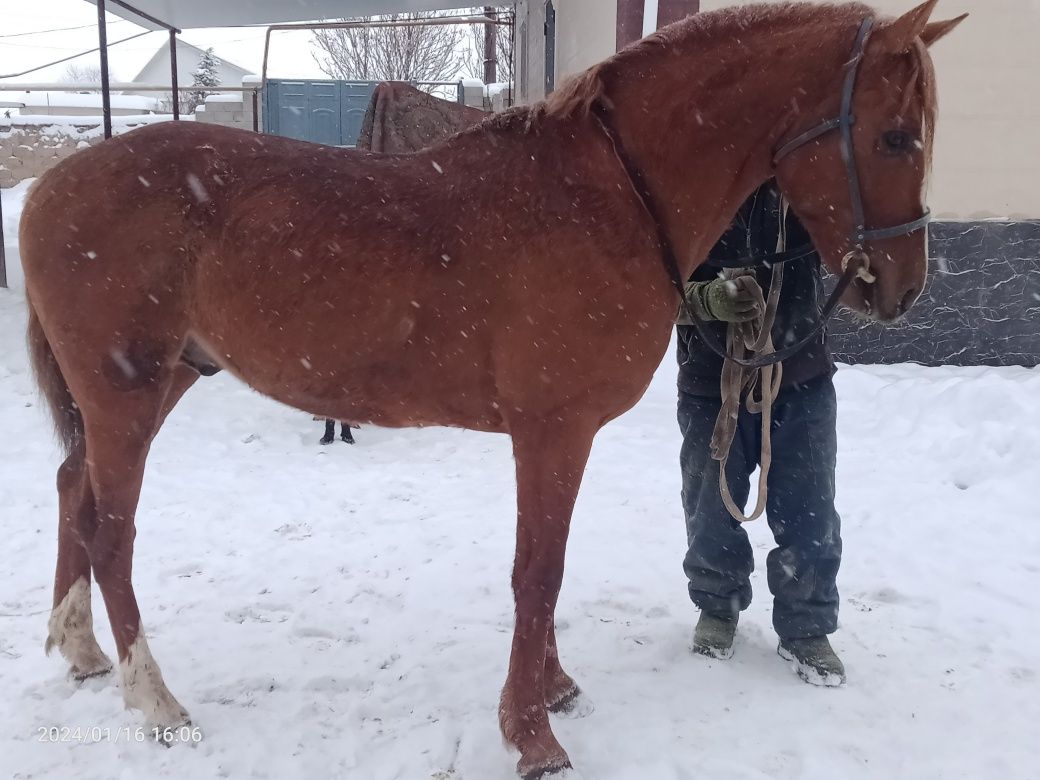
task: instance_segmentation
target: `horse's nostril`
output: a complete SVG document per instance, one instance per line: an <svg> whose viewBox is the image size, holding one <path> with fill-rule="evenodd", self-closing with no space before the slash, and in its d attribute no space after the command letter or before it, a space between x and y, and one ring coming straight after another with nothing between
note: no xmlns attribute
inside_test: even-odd
<svg viewBox="0 0 1040 780"><path fill-rule="evenodd" d="M911 288L904 296L901 301L899 307L899 314L905 314L917 299L920 291L916 288Z"/></svg>

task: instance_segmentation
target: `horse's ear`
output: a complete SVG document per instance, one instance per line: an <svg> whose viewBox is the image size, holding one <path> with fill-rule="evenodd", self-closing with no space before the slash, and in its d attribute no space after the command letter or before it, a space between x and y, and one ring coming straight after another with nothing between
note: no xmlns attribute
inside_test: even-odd
<svg viewBox="0 0 1040 780"><path fill-rule="evenodd" d="M966 13L956 18L946 21L928 23L920 36L925 45L929 47L936 42L947 35L970 15Z"/></svg>
<svg viewBox="0 0 1040 780"><path fill-rule="evenodd" d="M926 31L929 19L939 0L928 0L900 17L882 27L878 32L876 37L882 41L884 46L891 52L900 54L911 50L916 39Z"/></svg>

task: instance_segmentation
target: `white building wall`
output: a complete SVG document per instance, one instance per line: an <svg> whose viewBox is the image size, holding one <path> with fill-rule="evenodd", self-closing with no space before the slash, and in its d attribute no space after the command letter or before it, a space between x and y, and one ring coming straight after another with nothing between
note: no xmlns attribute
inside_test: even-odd
<svg viewBox="0 0 1040 780"><path fill-rule="evenodd" d="M934 212L940 219L1040 218L1040 0L942 0L935 18L948 19L969 11L972 15L948 38L938 43L932 51L938 73L940 100L940 115L930 199ZM614 53L617 4L610 0L557 0L557 82ZM525 19L528 23L528 91L520 91L520 102L536 101L544 96L544 1L521 0L518 7L518 30ZM897 15L915 6L917 0L872 0L882 14ZM702 12L733 5L731 0L701 0Z"/></svg>
<svg viewBox="0 0 1040 780"><path fill-rule="evenodd" d="M616 2L612 0L556 0L557 16L557 85L615 53L616 36Z"/></svg>
<svg viewBox="0 0 1040 780"><path fill-rule="evenodd" d="M616 33L616 3L612 0L553 0L556 13L556 37L555 82L556 86L614 53ZM545 0L520 0L517 4L517 72L520 76L519 102L534 102L545 97ZM527 72L523 72L523 40L520 30L526 22Z"/></svg>
<svg viewBox="0 0 1040 780"><path fill-rule="evenodd" d="M1040 38L1040 3L1036 0L941 0L934 18L946 20L970 11L971 16L947 38L937 43L932 50L939 85L940 109L930 201L936 216L941 219L1040 218ZM886 15L898 15L918 4L913 0L872 0L871 4ZM728 0L701 0L702 12L733 4Z"/></svg>

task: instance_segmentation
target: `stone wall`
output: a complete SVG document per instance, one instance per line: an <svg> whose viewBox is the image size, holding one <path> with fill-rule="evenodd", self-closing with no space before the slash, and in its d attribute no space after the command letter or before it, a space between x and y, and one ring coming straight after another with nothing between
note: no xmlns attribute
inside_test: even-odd
<svg viewBox="0 0 1040 780"><path fill-rule="evenodd" d="M0 120L0 188L9 188L24 180L37 177L73 153L104 140L101 117L54 117L17 115ZM118 134L143 125L170 120L170 116L150 115L149 116L117 117L113 118L113 133Z"/></svg>
<svg viewBox="0 0 1040 780"><path fill-rule="evenodd" d="M13 126L6 128L0 125L0 188L9 188L24 180L37 177L61 160L99 140L100 136L96 138L84 138L78 132L67 133L54 131L53 127L41 126Z"/></svg>
<svg viewBox="0 0 1040 780"><path fill-rule="evenodd" d="M912 362L932 366L939 365L1040 366L1040 221L984 221L980 222L935 222L931 227L930 254L932 258L930 277L924 294L901 325L864 324L845 312L830 326L831 346L837 360L850 363L893 363Z"/></svg>

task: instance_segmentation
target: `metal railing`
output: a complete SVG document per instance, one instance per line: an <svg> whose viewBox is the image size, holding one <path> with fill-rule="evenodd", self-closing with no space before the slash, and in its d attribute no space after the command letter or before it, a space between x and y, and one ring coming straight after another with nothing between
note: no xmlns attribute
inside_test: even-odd
<svg viewBox="0 0 1040 780"><path fill-rule="evenodd" d="M514 27L515 20L511 13L506 18L474 15L439 17L430 19L412 20L356 21L279 24L269 26L266 31L261 76L261 88L266 84L269 58L270 45L272 32L279 31L332 29L365 29L422 27L427 26L468 25L475 24Z"/></svg>

